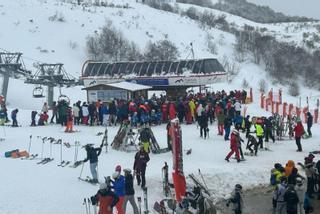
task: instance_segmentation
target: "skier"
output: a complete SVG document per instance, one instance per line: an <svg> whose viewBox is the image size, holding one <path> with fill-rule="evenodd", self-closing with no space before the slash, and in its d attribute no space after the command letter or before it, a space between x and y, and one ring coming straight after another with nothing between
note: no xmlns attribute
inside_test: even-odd
<svg viewBox="0 0 320 214"><path fill-rule="evenodd" d="M232 193L232 197L228 200L227 205L228 208L231 202L233 205L233 210L235 214L242 214L244 204L243 204L242 187L240 184L236 184L235 187L234 191Z"/></svg>
<svg viewBox="0 0 320 214"><path fill-rule="evenodd" d="M49 111L49 107L47 103L45 101L42 107L42 112L48 113L47 112Z"/></svg>
<svg viewBox="0 0 320 214"><path fill-rule="evenodd" d="M229 137L232 124L232 120L229 116L229 115L225 118L224 123L224 129L225 131L224 140L227 141L229 140Z"/></svg>
<svg viewBox="0 0 320 214"><path fill-rule="evenodd" d="M113 214L113 207L118 203L119 199L117 195L112 191L111 192L111 187L109 184L105 183L101 183L99 189L99 190L96 195L91 197L91 200L93 205L97 205L99 202L99 214Z"/></svg>
<svg viewBox="0 0 320 214"><path fill-rule="evenodd" d="M286 214L286 203L284 199L284 197L286 190L286 177L284 176L280 178L280 184L277 185L274 191L273 199L276 201L276 213L279 214Z"/></svg>
<svg viewBox="0 0 320 214"><path fill-rule="evenodd" d="M129 201L133 209L133 213L136 214L138 214L139 213L137 205L135 201L135 197L134 196L135 194L133 182L134 179L130 169L124 169L125 177L125 196L123 204L123 212L126 213L126 206L128 202Z"/></svg>
<svg viewBox="0 0 320 214"><path fill-rule="evenodd" d="M145 188L146 183L145 176L146 169L147 165L147 163L150 159L148 153L146 152L145 151L143 146L140 146L140 150L135 154L135 159L133 168L134 170L134 175L136 175L138 185L142 184L141 185L141 188Z"/></svg>
<svg viewBox="0 0 320 214"><path fill-rule="evenodd" d="M310 112L307 112L307 127L308 137L312 137L311 126L312 128L313 122L313 117Z"/></svg>
<svg viewBox="0 0 320 214"><path fill-rule="evenodd" d="M115 171L112 175L112 179L113 177L114 181L111 181L112 185L112 189L113 188L116 195L118 196L119 200L117 204L116 203L116 207L118 214L124 214L123 208L123 204L125 196L125 179L123 175L121 175L121 166L119 165L117 166L116 167Z"/></svg>
<svg viewBox="0 0 320 214"><path fill-rule="evenodd" d="M238 147L238 140L237 135L239 135L239 132L235 129L234 128L231 134L230 147L231 150L226 157L225 160L229 162L229 158L235 153L238 164L240 161L240 159Z"/></svg>
<svg viewBox="0 0 320 214"><path fill-rule="evenodd" d="M82 119L82 123L86 125L90 125L88 123L89 117L88 104L87 106L86 102L83 102L81 109L82 114L83 118Z"/></svg>
<svg viewBox="0 0 320 214"><path fill-rule="evenodd" d="M54 101L52 105L52 116L50 122L50 123L54 123L54 118L56 118L56 123L60 122L58 120L58 116L57 111L58 113L58 108L56 102Z"/></svg>
<svg viewBox="0 0 320 214"><path fill-rule="evenodd" d="M298 119L297 122L297 124L294 129L295 137L296 144L298 148L297 150L298 152L302 152L301 139L301 138L303 135L305 131L300 119Z"/></svg>
<svg viewBox="0 0 320 214"><path fill-rule="evenodd" d="M257 121L255 126L256 130L256 135L259 141L260 148L263 149L263 140L264 132L262 126L262 121Z"/></svg>
<svg viewBox="0 0 320 214"><path fill-rule="evenodd" d="M14 109L11 113L12 125L12 127L18 127L18 123L17 118L18 109Z"/></svg>
<svg viewBox="0 0 320 214"><path fill-rule="evenodd" d="M199 119L200 133L200 137L202 138L203 136L205 140L207 136L208 122L208 117L205 111L202 111L200 116Z"/></svg>
<svg viewBox="0 0 320 214"><path fill-rule="evenodd" d="M309 197L312 198L313 198L314 191L315 177L315 163L313 162L314 156L315 155L309 154L309 156L305 158L304 166L305 172L307 179L307 192Z"/></svg>
<svg viewBox="0 0 320 214"><path fill-rule="evenodd" d="M67 110L67 122L65 132L69 132L70 133L74 132L73 129L73 118L72 111L71 107L68 107Z"/></svg>
<svg viewBox="0 0 320 214"><path fill-rule="evenodd" d="M297 208L299 201L298 195L297 194L294 188L294 185L290 183L284 195L284 200L286 203L287 214L297 214Z"/></svg>
<svg viewBox="0 0 320 214"><path fill-rule="evenodd" d="M272 121L272 117L268 117L270 118L266 118L264 121L265 131L265 142L269 142L269 136L272 140L274 144L275 140L275 139L272 133L273 128Z"/></svg>
<svg viewBox="0 0 320 214"><path fill-rule="evenodd" d="M150 153L151 136L151 134L149 130L149 128L145 127L146 128L142 128L140 132L140 136L139 137L140 143L143 147L145 151L145 152Z"/></svg>
<svg viewBox="0 0 320 214"><path fill-rule="evenodd" d="M250 134L247 136L248 140L247 144L246 149L249 149L252 156L253 153L256 157L257 156L258 148L258 143L256 139L253 135ZM253 145L254 151L252 148Z"/></svg>
<svg viewBox="0 0 320 214"><path fill-rule="evenodd" d="M72 111L72 112L74 119L74 125L79 125L80 121L80 111L79 107L75 104L73 104Z"/></svg>
<svg viewBox="0 0 320 214"><path fill-rule="evenodd" d="M87 154L87 158L83 160L83 162L87 162L89 159L90 163L90 170L93 178L92 178L91 182L94 183L98 183L98 176L97 172L98 162L98 157L101 153L103 144L101 144L99 148L95 148L91 146L93 145L88 144L90 145L86 145L85 147Z"/></svg>
<svg viewBox="0 0 320 214"><path fill-rule="evenodd" d="M225 117L223 110L221 110L217 113L218 127L218 135L223 135L223 129Z"/></svg>
<svg viewBox="0 0 320 214"><path fill-rule="evenodd" d="M250 119L250 115L247 115L245 119L244 118L245 124L246 133L246 137L247 139L250 132L251 124Z"/></svg>
<svg viewBox="0 0 320 214"><path fill-rule="evenodd" d="M36 119L37 111L32 111L31 114L31 122L32 120L31 125L32 126L36 126Z"/></svg>

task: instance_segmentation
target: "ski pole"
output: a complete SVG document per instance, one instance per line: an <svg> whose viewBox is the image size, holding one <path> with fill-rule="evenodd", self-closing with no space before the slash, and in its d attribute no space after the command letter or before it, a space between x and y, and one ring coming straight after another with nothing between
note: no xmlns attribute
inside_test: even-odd
<svg viewBox="0 0 320 214"><path fill-rule="evenodd" d="M85 205L86 213L87 214L88 214L88 210L86 198L84 198L83 206L84 205Z"/></svg>
<svg viewBox="0 0 320 214"><path fill-rule="evenodd" d="M29 156L30 154L31 147L32 135L30 135L30 136L29 145L28 150Z"/></svg>
<svg viewBox="0 0 320 214"><path fill-rule="evenodd" d="M60 150L60 158L62 164L62 152L63 144L61 139L57 140L60 141L61 145Z"/></svg>
<svg viewBox="0 0 320 214"><path fill-rule="evenodd" d="M88 205L89 214L91 214L91 202L89 198L87 199Z"/></svg>
<svg viewBox="0 0 320 214"><path fill-rule="evenodd" d="M83 161L81 171L79 177L80 178L81 178L84 167L84 163Z"/></svg>
<svg viewBox="0 0 320 214"><path fill-rule="evenodd" d="M44 145L45 141L46 140L42 139L42 146L41 155L41 159L43 159Z"/></svg>
<svg viewBox="0 0 320 214"><path fill-rule="evenodd" d="M52 158L52 141L50 141L50 158Z"/></svg>

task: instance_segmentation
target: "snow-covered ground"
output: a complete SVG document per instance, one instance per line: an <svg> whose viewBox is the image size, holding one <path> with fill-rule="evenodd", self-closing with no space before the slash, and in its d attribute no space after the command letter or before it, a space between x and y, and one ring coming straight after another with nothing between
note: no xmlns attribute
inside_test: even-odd
<svg viewBox="0 0 320 214"><path fill-rule="evenodd" d="M8 214L23 213L33 214L40 213L55 214L86 213L82 204L83 198L95 194L98 187L77 180L81 170L81 166L75 169L67 167L63 168L57 166L60 161L60 145L53 145L53 153L54 161L45 165L37 165L38 160L25 160L4 158L4 152L9 150L18 149L22 150L28 148L29 136L32 135L32 142L31 153L41 153L42 140L36 136L50 136L72 144L77 140L82 144L93 143L98 146L101 142L103 136L95 136L99 132L104 132L104 127L91 127L79 126L75 128L80 131L70 134L64 133L64 128L58 125L50 125L43 127L28 127L30 111L20 111L17 118L23 126L18 128L0 127L1 136L5 136L5 140L0 143L1 158L0 165L2 172L1 178L0 213ZM217 128L215 124L210 126L210 138L206 140L200 138L196 125L182 125L183 149L192 149L192 155L184 155L184 168L186 177L189 173L197 174L198 168L203 172L208 185L216 199L227 197L235 184L240 183L246 188L269 183L270 170L275 162L286 163L290 158L296 162L303 161L303 157L307 155L309 151L319 150L319 124L313 127L313 138L302 141L304 152L296 153L296 146L293 140L288 140L269 144L272 151L263 151L258 153L258 157L246 157L247 161L239 163L232 159L228 164L224 159L229 149L229 142L225 142L222 137L217 135ZM172 164L172 153L166 153L157 155L151 154L151 160L148 165L146 175L149 188L149 208L156 200L163 199L161 177L161 171L164 161L167 161L171 170ZM114 171L115 166L119 164L124 168L132 168L134 159L134 153L119 152L109 149L109 153L102 153L99 159L99 176L102 181L104 176L111 175ZM152 128L161 147L166 147L166 134L165 125ZM74 147L69 148L63 147L63 159L73 161L74 155ZM266 115L256 104L248 105L248 113L252 115ZM111 143L119 127L109 127L109 134L108 141ZM44 156L49 156L50 146L48 142L44 146ZM88 164L84 167L83 176L90 175ZM80 148L79 159L85 158L85 150ZM140 188L135 186L137 191L136 196L142 196ZM129 209L128 213L133 212Z"/></svg>

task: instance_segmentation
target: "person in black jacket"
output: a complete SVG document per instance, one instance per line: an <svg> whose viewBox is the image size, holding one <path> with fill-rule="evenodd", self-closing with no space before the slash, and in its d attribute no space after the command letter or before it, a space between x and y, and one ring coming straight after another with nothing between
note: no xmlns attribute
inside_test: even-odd
<svg viewBox="0 0 320 214"><path fill-rule="evenodd" d="M258 145L259 145L256 139L253 135L249 134L247 138L248 138L248 140L246 148L250 150L250 153L255 155L256 157L258 149ZM253 147L255 149L252 149L252 145Z"/></svg>
<svg viewBox="0 0 320 214"><path fill-rule="evenodd" d="M133 176L130 169L124 169L125 177L125 196L123 204L123 212L126 213L126 206L128 201L129 201L133 209L134 214L138 214L139 213L137 205L135 201L134 193L135 194L133 183Z"/></svg>
<svg viewBox="0 0 320 214"><path fill-rule="evenodd" d="M203 111L202 110L200 117L198 119L200 127L200 137L203 137L203 135L205 140L207 136L208 124L208 118L207 114Z"/></svg>
<svg viewBox="0 0 320 214"><path fill-rule="evenodd" d="M98 176L97 172L98 162L98 157L101 153L103 144L98 148L91 147L93 146L89 144L90 145L86 145L85 147L87 154L87 158L83 160L83 162L87 162L89 159L90 165L90 170L92 175L92 179L91 182L94 183L98 183Z"/></svg>
<svg viewBox="0 0 320 214"><path fill-rule="evenodd" d="M284 201L286 202L287 208L287 214L297 214L297 207L299 200L298 196L294 188L294 185L292 184L290 184L287 189L284 195Z"/></svg>
<svg viewBox="0 0 320 214"><path fill-rule="evenodd" d="M273 141L274 144L275 140L275 139L272 133L273 127L272 121L272 117L268 117L270 118L266 118L264 121L265 129L265 142L269 142L269 136Z"/></svg>
<svg viewBox="0 0 320 214"><path fill-rule="evenodd" d="M228 207L231 202L233 205L233 210L235 214L242 214L243 206L242 190L242 186L240 184L236 184L235 186L235 190L232 193L232 195L230 199L228 200L227 205Z"/></svg>
<svg viewBox="0 0 320 214"><path fill-rule="evenodd" d="M244 118L245 122L246 136L247 139L250 133L250 129L252 124L250 121L250 115L247 115L245 119Z"/></svg>
<svg viewBox="0 0 320 214"><path fill-rule="evenodd" d="M313 117L310 112L307 112L307 130L309 137L313 137L312 136L311 128L313 124Z"/></svg>
<svg viewBox="0 0 320 214"><path fill-rule="evenodd" d="M146 183L145 176L146 169L147 163L150 159L148 153L146 152L145 151L143 146L141 144L140 149L135 155L135 159L133 168L134 170L134 174L136 175L138 186L141 182L141 188L144 188Z"/></svg>
<svg viewBox="0 0 320 214"><path fill-rule="evenodd" d="M93 126L95 122L96 111L96 107L94 103L92 102L93 103L89 104L88 108L90 120L90 126Z"/></svg>

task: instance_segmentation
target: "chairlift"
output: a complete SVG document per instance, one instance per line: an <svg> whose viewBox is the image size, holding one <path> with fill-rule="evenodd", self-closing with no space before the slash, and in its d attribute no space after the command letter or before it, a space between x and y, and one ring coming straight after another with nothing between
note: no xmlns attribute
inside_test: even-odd
<svg viewBox="0 0 320 214"><path fill-rule="evenodd" d="M40 86L38 86L34 88L33 91L33 97L36 98L41 98L45 97L43 94L44 91L42 87Z"/></svg>
<svg viewBox="0 0 320 214"><path fill-rule="evenodd" d="M67 102L65 103L70 104L70 98L66 95L60 94L60 96L58 98L58 102Z"/></svg>

